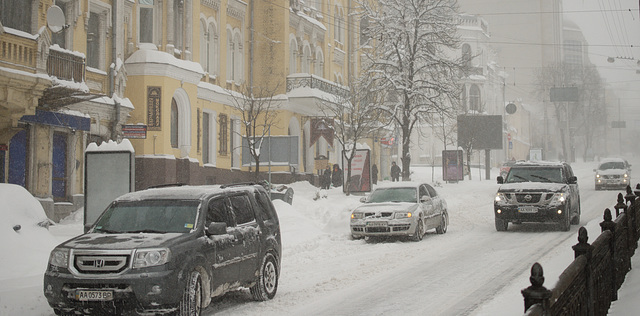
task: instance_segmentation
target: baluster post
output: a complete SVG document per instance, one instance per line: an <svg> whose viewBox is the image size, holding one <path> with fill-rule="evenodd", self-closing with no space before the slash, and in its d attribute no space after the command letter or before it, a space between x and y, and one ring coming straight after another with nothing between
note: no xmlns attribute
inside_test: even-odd
<svg viewBox="0 0 640 316"><path fill-rule="evenodd" d="M550 305L549 300L551 297L551 291L543 286L544 280L543 270L541 265L537 262L533 264L531 270L531 274L529 279L532 285L520 291L524 297L525 313L532 305L540 303L542 306L544 315L548 314Z"/></svg>

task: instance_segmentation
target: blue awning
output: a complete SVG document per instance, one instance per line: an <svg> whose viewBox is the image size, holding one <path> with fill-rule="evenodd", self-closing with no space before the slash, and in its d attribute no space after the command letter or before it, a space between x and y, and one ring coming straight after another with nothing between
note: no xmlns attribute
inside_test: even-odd
<svg viewBox="0 0 640 316"><path fill-rule="evenodd" d="M89 131L90 129L90 118L78 116L56 112L52 112L40 110L36 110L36 115L27 115L23 116L20 120L22 122L42 124L46 125L55 126L66 127L71 128L76 130Z"/></svg>

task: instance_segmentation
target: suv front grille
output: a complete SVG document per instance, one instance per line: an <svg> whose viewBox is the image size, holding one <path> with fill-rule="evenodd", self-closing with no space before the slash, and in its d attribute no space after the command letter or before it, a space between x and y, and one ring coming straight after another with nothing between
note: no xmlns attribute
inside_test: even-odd
<svg viewBox="0 0 640 316"><path fill-rule="evenodd" d="M96 274L119 273L125 270L129 265L130 255L112 255L98 254L94 255L86 254L74 256L74 267L79 273Z"/></svg>
<svg viewBox="0 0 640 316"><path fill-rule="evenodd" d="M541 193L517 193L519 194L515 194L517 202L520 203L539 203L541 198Z"/></svg>

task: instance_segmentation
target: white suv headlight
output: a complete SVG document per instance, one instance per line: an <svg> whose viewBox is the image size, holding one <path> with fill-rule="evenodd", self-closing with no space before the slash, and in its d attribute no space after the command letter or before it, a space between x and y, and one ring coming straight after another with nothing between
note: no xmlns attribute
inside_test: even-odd
<svg viewBox="0 0 640 316"><path fill-rule="evenodd" d="M54 266L61 267L65 268L68 267L69 257L69 249L63 248L55 248L55 249L51 251L49 259L49 264Z"/></svg>
<svg viewBox="0 0 640 316"><path fill-rule="evenodd" d="M170 252L169 249L163 248L159 248L157 249L144 249L136 250L134 257L133 268L141 268L162 265L168 262Z"/></svg>

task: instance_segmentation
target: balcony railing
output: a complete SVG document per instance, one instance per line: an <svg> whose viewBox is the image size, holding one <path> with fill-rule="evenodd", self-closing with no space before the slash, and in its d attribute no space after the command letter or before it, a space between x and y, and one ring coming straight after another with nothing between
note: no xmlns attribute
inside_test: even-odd
<svg viewBox="0 0 640 316"><path fill-rule="evenodd" d="M80 55L65 51L50 48L47 63L47 71L48 75L64 80L76 82L85 82L85 73L86 69L85 58Z"/></svg>
<svg viewBox="0 0 640 316"><path fill-rule="evenodd" d="M36 69L37 41L33 39L20 36L8 31L6 32L0 32L0 61L2 65L19 70L35 73Z"/></svg>
<svg viewBox="0 0 640 316"><path fill-rule="evenodd" d="M345 97L348 95L348 90L341 86L316 76L310 75L293 75L287 77L287 93L297 88L302 88L306 87L308 88L317 89L324 92L338 96Z"/></svg>

